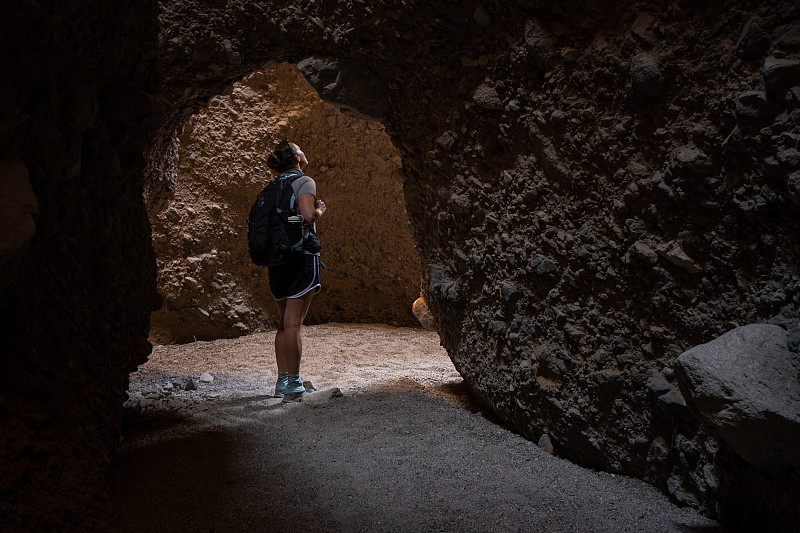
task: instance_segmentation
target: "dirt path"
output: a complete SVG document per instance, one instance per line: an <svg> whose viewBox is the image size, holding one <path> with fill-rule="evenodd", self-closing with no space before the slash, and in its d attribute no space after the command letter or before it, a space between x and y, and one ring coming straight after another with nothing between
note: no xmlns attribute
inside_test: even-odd
<svg viewBox="0 0 800 533"><path fill-rule="evenodd" d="M148 363L131 377L132 417L120 449L112 479L113 531L134 532L161 530L202 532L241 531L367 532L610 531L724 531L694 511L673 506L661 493L643 482L585 469L541 451L536 445L490 422L469 403L458 376L434 334L424 330L335 324L305 328L303 376L322 388L304 403L287 405L270 396L275 377L269 333L235 339L156 348ZM170 390L168 382L183 386L191 378L198 390ZM344 395L333 399L324 389L338 387ZM198 377L206 371L215 378L209 383L200 383Z"/></svg>

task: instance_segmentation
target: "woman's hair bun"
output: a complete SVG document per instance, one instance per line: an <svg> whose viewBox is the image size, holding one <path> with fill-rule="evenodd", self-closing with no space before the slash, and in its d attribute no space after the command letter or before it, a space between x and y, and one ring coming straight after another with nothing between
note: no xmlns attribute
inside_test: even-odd
<svg viewBox="0 0 800 533"><path fill-rule="evenodd" d="M295 155L294 149L288 141L281 141L275 148L272 154L268 156L267 163L268 167L276 170L280 172L283 172L292 168L296 168L297 163Z"/></svg>
<svg viewBox="0 0 800 533"><path fill-rule="evenodd" d="M267 160L267 166L272 169L278 169L281 165L281 163L277 156L273 153L274 154L270 154Z"/></svg>

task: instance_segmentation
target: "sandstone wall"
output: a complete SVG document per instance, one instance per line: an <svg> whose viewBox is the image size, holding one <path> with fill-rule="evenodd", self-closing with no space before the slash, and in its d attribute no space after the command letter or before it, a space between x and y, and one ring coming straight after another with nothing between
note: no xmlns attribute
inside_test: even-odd
<svg viewBox="0 0 800 533"><path fill-rule="evenodd" d="M305 172L317 181L318 195L329 208L316 227L323 243L323 290L315 299L307 319L310 323L329 322L366 322L408 326L417 325L410 308L420 292L422 276L419 257L412 242L400 183L396 178L401 159L380 124L351 118L323 101L293 65L275 63L236 82L225 94L212 97L207 107L191 117L175 140L170 166L176 168L171 193L151 208L154 244L159 264L158 286L165 298L165 306L152 315L151 339L164 343L229 337L275 325L276 313L267 282L267 269L253 265L247 254L245 219L255 196L275 174L266 165L266 158L281 139L290 139L302 148L310 162Z"/></svg>
<svg viewBox="0 0 800 533"><path fill-rule="evenodd" d="M149 355L148 319L155 297L155 263L147 218L141 199L143 155L148 140L164 116L165 107L148 93L156 92L157 32L155 2L3 2L0 12L3 25L0 65L3 76L0 103L0 211L3 223L0 244L0 520L1 531L98 531L105 521L106 471L115 444L129 373Z"/></svg>
<svg viewBox="0 0 800 533"><path fill-rule="evenodd" d="M797 98L789 89L797 83L797 9L792 3L710 2L701 4L644 2L586 3L533 2L510 5L498 2L311 5L304 9L275 2L267 7L238 3L221 17L184 2L169 4L165 18L170 43L164 48L171 94L214 94L213 80L227 80L261 58L303 61L305 75L327 100L382 121L402 155L407 206L429 283L426 291L450 355L472 390L519 432L535 440L547 432L559 453L584 464L646 478L680 501L716 512L736 505L736 498L719 489L724 446L688 411L675 385L671 366L681 351L741 324L798 316ZM189 59L180 49L188 41L206 44ZM302 30L302 41L290 37Z"/></svg>

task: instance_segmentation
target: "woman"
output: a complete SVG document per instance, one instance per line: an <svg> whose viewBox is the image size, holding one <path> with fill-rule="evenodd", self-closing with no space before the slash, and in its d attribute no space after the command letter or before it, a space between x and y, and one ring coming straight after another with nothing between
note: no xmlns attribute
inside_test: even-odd
<svg viewBox="0 0 800 533"><path fill-rule="evenodd" d="M275 351L278 370L278 377L275 389L275 397L283 397L284 403L301 401L303 394L307 392L299 375L302 352L301 327L313 297L320 289L320 262L318 250L296 254L290 262L284 265L269 268L270 289L278 307L280 320L275 339ZM268 166L290 179L304 223L304 233L316 236L315 222L326 212L326 204L317 198L315 181L301 172L308 163L306 156L298 146L288 141L281 141L267 160Z"/></svg>

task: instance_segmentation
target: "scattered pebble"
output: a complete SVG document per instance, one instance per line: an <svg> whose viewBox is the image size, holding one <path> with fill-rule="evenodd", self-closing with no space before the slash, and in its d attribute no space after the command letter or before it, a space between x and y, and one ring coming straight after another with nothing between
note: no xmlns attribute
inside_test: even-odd
<svg viewBox="0 0 800 533"><path fill-rule="evenodd" d="M537 444L541 449L547 453L552 455L554 452L554 448L548 433L543 433Z"/></svg>

